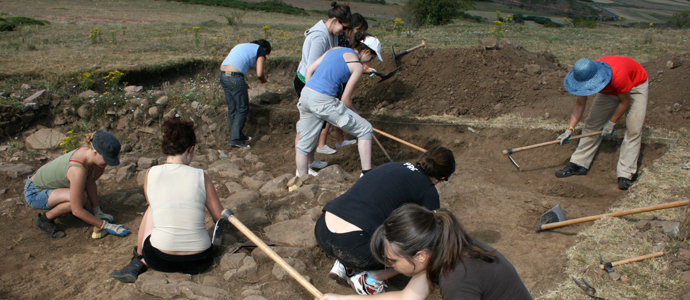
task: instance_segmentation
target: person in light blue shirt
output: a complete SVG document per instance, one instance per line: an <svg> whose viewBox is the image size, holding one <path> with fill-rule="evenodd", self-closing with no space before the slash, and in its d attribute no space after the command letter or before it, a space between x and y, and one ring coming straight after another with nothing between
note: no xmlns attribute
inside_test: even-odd
<svg viewBox="0 0 690 300"><path fill-rule="evenodd" d="M233 48L223 62L220 69L220 83L223 88L228 106L228 121L230 133L229 145L235 147L250 147L245 143L251 140L251 137L244 135L242 131L247 117L249 104L248 87L244 78L250 68L255 66L258 78L262 84L267 82L264 72L266 56L270 54L271 50L271 45L265 38L248 43L238 44Z"/></svg>

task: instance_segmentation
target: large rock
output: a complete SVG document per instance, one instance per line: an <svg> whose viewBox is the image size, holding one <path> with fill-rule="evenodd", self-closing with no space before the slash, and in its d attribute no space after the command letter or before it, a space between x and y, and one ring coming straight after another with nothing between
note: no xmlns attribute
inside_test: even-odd
<svg viewBox="0 0 690 300"><path fill-rule="evenodd" d="M340 183L346 181L353 181L356 179L350 175L346 172L338 165L331 165L319 171L319 175L317 177L320 183Z"/></svg>
<svg viewBox="0 0 690 300"><path fill-rule="evenodd" d="M284 244L289 246L310 248L317 245L316 240L313 233L315 222L294 219L281 222L275 223L265 228L264 227L265 235L268 239L277 243Z"/></svg>
<svg viewBox="0 0 690 300"><path fill-rule="evenodd" d="M22 101L24 104L29 103L39 103L47 98L47 94L45 89L43 90L38 91Z"/></svg>
<svg viewBox="0 0 690 300"><path fill-rule="evenodd" d="M141 157L137 160L137 169L142 170L148 169L149 168L158 164L158 160L157 158L153 158Z"/></svg>
<svg viewBox="0 0 690 300"><path fill-rule="evenodd" d="M239 191L244 189L244 187L240 184L236 182L233 181L229 181L225 183L226 188L228 189L229 195L231 195Z"/></svg>
<svg viewBox="0 0 690 300"><path fill-rule="evenodd" d="M238 168L230 168L218 172L218 173L221 177L230 179L236 181L241 180L239 179L247 173L245 171Z"/></svg>
<svg viewBox="0 0 690 300"><path fill-rule="evenodd" d="M234 269L238 269L242 266L242 262L245 257L247 257L246 253L241 252L237 252L239 253L228 253L224 254L220 261L219 266L221 271L226 271Z"/></svg>
<svg viewBox="0 0 690 300"><path fill-rule="evenodd" d="M287 187L287 183L288 179L282 176L271 180L263 185L260 189L261 194L271 196L278 197L282 197L288 193Z"/></svg>
<svg viewBox="0 0 690 300"><path fill-rule="evenodd" d="M298 191L306 200L310 200L314 198L318 192L319 188L319 185L315 184L311 184L309 185L305 185L299 188Z"/></svg>
<svg viewBox="0 0 690 300"><path fill-rule="evenodd" d="M257 180L251 177L245 176L242 180L242 184L243 184L249 188L252 189L257 190L261 188L264 183L264 181Z"/></svg>
<svg viewBox="0 0 690 300"><path fill-rule="evenodd" d="M136 171L136 166L135 164L131 164L124 167L119 168L117 172L116 179L118 183L128 179L133 178L132 177Z"/></svg>
<svg viewBox="0 0 690 300"><path fill-rule="evenodd" d="M235 215L245 226L250 227L260 226L265 225L270 223L268 216L268 212L264 209L245 204L240 204L234 211Z"/></svg>
<svg viewBox="0 0 690 300"><path fill-rule="evenodd" d="M58 147L60 144L60 140L66 136L55 129L40 129L26 138L26 145L34 149L52 149Z"/></svg>
<svg viewBox="0 0 690 300"><path fill-rule="evenodd" d="M237 271L235 274L236 277L243 278L251 275L256 273L258 266L254 259L250 256L246 256L242 261L242 265Z"/></svg>
<svg viewBox="0 0 690 300"><path fill-rule="evenodd" d="M79 94L78 94L77 98L90 98L95 96L98 95L97 93L91 90L88 90L83 92Z"/></svg>
<svg viewBox="0 0 690 300"><path fill-rule="evenodd" d="M190 299L229 299L230 295L227 290L215 287L203 285L188 281L179 284L179 291L183 294Z"/></svg>
<svg viewBox="0 0 690 300"><path fill-rule="evenodd" d="M237 192L228 197L226 200L222 201L223 205L228 208L235 210L239 205L253 203L260 198L261 195L256 191L247 189L242 190Z"/></svg>
<svg viewBox="0 0 690 300"><path fill-rule="evenodd" d="M2 163L4 164L0 164L0 173L12 178L19 178L24 179L24 177L30 175L34 171L32 167L24 164L12 164L10 163L6 164Z"/></svg>

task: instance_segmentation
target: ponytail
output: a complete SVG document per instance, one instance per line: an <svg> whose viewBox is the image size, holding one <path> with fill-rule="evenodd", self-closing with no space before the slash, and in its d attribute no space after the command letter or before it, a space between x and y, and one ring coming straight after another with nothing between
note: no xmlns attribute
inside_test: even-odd
<svg viewBox="0 0 690 300"><path fill-rule="evenodd" d="M422 155L416 164L417 168L423 171L427 175L440 180L448 180L448 177L454 173L455 169L455 159L452 151L444 147L437 146L430 149Z"/></svg>
<svg viewBox="0 0 690 300"><path fill-rule="evenodd" d="M373 255L380 263L387 264L386 254L386 248L393 244L397 246L389 249L410 261L420 251L425 250L429 251L426 272L430 288L439 285L439 280L441 275L447 278L459 263L464 263L462 258L467 257L474 259L480 259L487 262L493 262L498 259L493 253L482 248L469 236L454 215L446 209L440 209L432 211L415 204L406 204L391 213L384 223L377 229L372 237L370 247Z"/></svg>
<svg viewBox="0 0 690 300"><path fill-rule="evenodd" d="M85 134L85 141L86 145L92 148L93 148L92 143L93 138L96 132L93 132Z"/></svg>
<svg viewBox="0 0 690 300"><path fill-rule="evenodd" d="M338 4L336 0L331 3L332 8L328 10L328 18L336 18L339 22L343 23L350 24L352 19L352 16L350 8L348 4Z"/></svg>

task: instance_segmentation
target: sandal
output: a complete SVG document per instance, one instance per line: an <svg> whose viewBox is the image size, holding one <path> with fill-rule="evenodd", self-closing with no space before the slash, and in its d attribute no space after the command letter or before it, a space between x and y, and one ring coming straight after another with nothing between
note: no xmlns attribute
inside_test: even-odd
<svg viewBox="0 0 690 300"><path fill-rule="evenodd" d="M66 236L65 232L60 230L58 230L57 225L53 220L43 221L41 219L41 214L39 214L36 222L36 226L47 234L52 238L56 238L57 239Z"/></svg>

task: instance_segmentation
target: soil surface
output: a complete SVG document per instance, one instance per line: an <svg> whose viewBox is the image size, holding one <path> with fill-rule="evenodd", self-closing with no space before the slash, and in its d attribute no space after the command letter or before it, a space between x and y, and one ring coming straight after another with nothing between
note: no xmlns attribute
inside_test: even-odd
<svg viewBox="0 0 690 300"><path fill-rule="evenodd" d="M560 132L537 130L486 128L412 122L408 120L379 117L371 120L375 127L424 148L441 145L454 151L458 167L448 182L437 185L443 206L455 213L471 235L498 249L513 263L533 296L539 296L564 280L565 250L578 241L576 234L590 223L539 233L534 230L542 214L557 204L562 206L568 219L604 213L625 192L617 189L615 169L620 141L610 138L603 142L588 175L559 179L552 174L566 164L576 145L544 147L512 155L523 169L519 172L502 153L503 149L533 144L554 139ZM378 79L363 78L355 94L355 102L363 114L376 110L408 116L461 115L491 118L506 114L520 114L525 117L567 119L575 99L561 87L567 70L551 54L529 52L514 44L504 44L501 50L463 49L423 49L404 56L398 62L402 67L391 79L378 83ZM135 177L118 182L114 178L118 168L107 168L110 179L99 181L101 207L134 233L124 238L109 236L96 240L90 239L92 228L71 215L57 219L68 236L52 240L34 226L39 211L25 205L23 194L24 179L1 175L6 191L0 204L0 222L5 238L0 240L0 299L158 299L135 285L124 284L109 277L111 271L123 267L129 260L146 202L131 196L143 192ZM250 176L264 172L277 176L294 173L294 125L298 117L295 109L296 99L291 90L294 67L269 70L271 83L266 88L286 90L280 104L252 106L245 133L254 137L251 149L229 148L225 111L222 107L194 113L180 107L181 115L198 121L199 152L193 166L208 169L218 157L208 154L222 150ZM650 101L646 121L646 126L671 129L687 126L690 115L690 60L684 54L682 66L671 70L665 66L671 55L643 64L650 77ZM231 300L249 298L242 292L251 287L268 299L312 299L310 295L292 279L275 280L272 263L260 263L256 272L243 278L223 280L224 272L217 264L204 274L192 276L191 281L229 291ZM323 207L318 195L331 198L353 185L350 180L336 185L324 185L315 197L278 197L263 195L250 205L266 210L270 223L302 217L307 210ZM133 150L122 155L123 166L136 162L139 157L162 158L157 143L161 132L143 133L144 122L133 122L123 127L108 117L100 124L131 145ZM326 276L334 261L317 247L306 248L296 257L306 264L304 273L321 292L353 293L352 289L338 285ZM332 156L317 154L317 158L340 166L352 175L359 175L360 169L356 147L344 147ZM422 153L379 135L381 143L395 161L415 161ZM55 150L16 155L15 163L27 164L36 169L60 153ZM666 147L659 144L643 144L640 171L665 153ZM223 202L230 196L225 184L232 180L209 171ZM387 62L370 64L384 74L396 69L390 53L383 53ZM382 151L374 144L373 165L388 162ZM403 289L406 279L397 277L390 282L390 290ZM261 236L265 225L250 227ZM249 86L259 86L254 78L250 78ZM53 127L52 118L42 125ZM235 231L238 241L247 240ZM217 253L218 263L225 253ZM437 292L430 299L441 299ZM217 123L217 131L208 128ZM31 127L24 136L36 130ZM207 216L207 227L213 224ZM150 127L159 128L155 121Z"/></svg>

